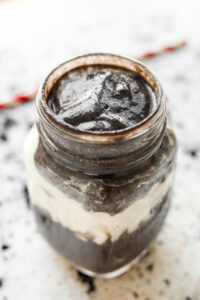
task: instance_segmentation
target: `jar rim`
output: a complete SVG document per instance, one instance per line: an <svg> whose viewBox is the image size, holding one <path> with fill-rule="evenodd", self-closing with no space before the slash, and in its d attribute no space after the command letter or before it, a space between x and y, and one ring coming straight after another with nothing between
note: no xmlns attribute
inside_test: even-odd
<svg viewBox="0 0 200 300"><path fill-rule="evenodd" d="M151 69L141 62L137 60L119 55L107 53L90 53L73 58L62 63L53 69L46 77L41 84L37 96L37 101L36 99L38 113L41 119L54 129L56 129L63 134L69 135L80 140L93 142L97 143L102 142L108 143L121 140L126 140L134 137L138 137L150 129L160 117L165 109L165 99L162 87L156 75ZM144 119L138 123L123 129L108 131L89 131L76 128L72 125L67 123L63 124L57 121L53 112L47 105L47 98L49 93L57 81L65 74L80 67L88 66L92 66L95 65L106 65L111 67L113 66L122 68L139 73L150 85L155 94L156 100L156 108Z"/></svg>

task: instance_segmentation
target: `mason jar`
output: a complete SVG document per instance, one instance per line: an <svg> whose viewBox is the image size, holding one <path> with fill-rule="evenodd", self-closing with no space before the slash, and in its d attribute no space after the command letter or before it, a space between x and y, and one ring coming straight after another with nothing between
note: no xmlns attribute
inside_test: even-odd
<svg viewBox="0 0 200 300"><path fill-rule="evenodd" d="M40 232L50 244L70 262L83 272L91 276L108 278L118 276L127 270L143 256L152 240L156 237L162 226L170 205L170 197L174 176L176 157L176 139L174 133L167 127L166 112L166 98L160 83L154 73L141 62L112 54L90 54L81 56L63 63L53 70L42 83L37 96L37 122L28 135L25 147L25 156L28 179L28 186L32 204ZM135 72L142 76L151 87L155 95L156 106L152 113L139 123L124 129L109 131L95 132L80 130L69 124L62 125L53 115L47 104L47 98L54 85L65 74L80 67L96 65L113 66Z"/></svg>

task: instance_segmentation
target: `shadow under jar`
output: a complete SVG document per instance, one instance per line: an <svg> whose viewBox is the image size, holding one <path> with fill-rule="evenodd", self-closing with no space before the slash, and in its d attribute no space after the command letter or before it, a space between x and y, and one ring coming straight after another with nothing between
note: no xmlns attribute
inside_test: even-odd
<svg viewBox="0 0 200 300"><path fill-rule="evenodd" d="M170 193L174 176L176 149L176 139L172 131L166 127L166 117L165 96L159 82L155 76L148 68L138 61L110 54L88 54L68 61L55 68L47 77L42 84L37 96L37 124L32 129L26 141L25 150L26 165L28 173L28 185L32 203L40 231L52 246L78 268L88 275L107 278L118 276L127 270L143 256L149 244L157 235L162 225L170 204ZM113 107L119 100L122 105L128 100L133 101L122 89L133 93L127 81L138 80L134 93L138 93L138 90L143 89L143 98L135 98L139 101L134 105L140 108L146 92L151 99L147 113L140 114L143 118L131 123L128 117L123 124L123 117L128 115L131 108L120 114L113 114ZM91 109L90 105L92 100L88 100L88 91L90 87L93 92L92 98L97 97L93 104L104 105L103 116L87 114ZM99 70L103 89L99 99L98 79L95 88L83 80L93 80ZM68 99L52 99L56 86L60 92L59 97L63 96L62 89L68 89ZM75 119L70 119L71 114L68 110L73 103L78 101L78 114ZM105 84L105 80L113 71L117 77L113 80L112 87ZM75 76L84 82L73 85L73 81ZM79 86L81 95L76 95L76 86ZM113 119L121 122L111 126ZM90 127L94 120L98 126ZM83 125L79 120L83 114ZM132 78L127 79L124 74ZM65 118L61 118L63 111ZM112 92L112 98L108 90ZM74 101L73 95L77 96ZM86 106L86 111L82 112ZM62 106L64 102L64 111Z"/></svg>

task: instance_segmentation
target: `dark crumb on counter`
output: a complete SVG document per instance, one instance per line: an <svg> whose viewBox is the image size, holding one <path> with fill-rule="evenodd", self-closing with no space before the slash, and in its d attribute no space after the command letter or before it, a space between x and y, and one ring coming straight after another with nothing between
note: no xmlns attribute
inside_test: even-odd
<svg viewBox="0 0 200 300"><path fill-rule="evenodd" d="M96 288L94 284L94 280L93 278L86 275L79 271L77 271L77 274L79 278L83 283L87 283L88 284L88 288L87 292L88 294L94 291L95 291Z"/></svg>
<svg viewBox="0 0 200 300"><path fill-rule="evenodd" d="M139 298L139 294L135 291L134 290L133 295L135 298Z"/></svg>
<svg viewBox="0 0 200 300"><path fill-rule="evenodd" d="M27 206L30 207L30 200L27 186L25 184L23 187L23 194L25 198Z"/></svg>
<svg viewBox="0 0 200 300"><path fill-rule="evenodd" d="M187 296L186 299L187 300L192 300L192 298Z"/></svg>
<svg viewBox="0 0 200 300"><path fill-rule="evenodd" d="M0 278L0 289L3 285L3 280L4 279Z"/></svg>
<svg viewBox="0 0 200 300"><path fill-rule="evenodd" d="M189 151L189 154L193 157L197 157L197 151L193 149Z"/></svg>
<svg viewBox="0 0 200 300"><path fill-rule="evenodd" d="M9 140L8 139L5 133L2 133L0 136L0 140L5 141Z"/></svg>
<svg viewBox="0 0 200 300"><path fill-rule="evenodd" d="M151 272L152 270L153 272L154 267L155 266L151 263L147 265L146 269Z"/></svg>
<svg viewBox="0 0 200 300"><path fill-rule="evenodd" d="M5 129L7 129L15 125L16 125L16 121L15 120L10 118L6 118L3 125Z"/></svg>
<svg viewBox="0 0 200 300"><path fill-rule="evenodd" d="M4 251L5 251L9 249L11 247L9 245L5 244L3 244L1 248L3 252Z"/></svg>
<svg viewBox="0 0 200 300"><path fill-rule="evenodd" d="M42 223L45 223L47 221L47 217L44 215L42 215L41 219Z"/></svg>
<svg viewBox="0 0 200 300"><path fill-rule="evenodd" d="M164 282L168 287L171 283L170 280L166 278L165 277Z"/></svg>
<svg viewBox="0 0 200 300"><path fill-rule="evenodd" d="M30 122L26 125L28 126L28 130L31 129L34 123L32 122Z"/></svg>

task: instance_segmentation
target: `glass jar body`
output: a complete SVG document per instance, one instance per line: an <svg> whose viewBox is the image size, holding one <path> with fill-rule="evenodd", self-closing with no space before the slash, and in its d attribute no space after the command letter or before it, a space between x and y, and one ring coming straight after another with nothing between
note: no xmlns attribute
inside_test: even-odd
<svg viewBox="0 0 200 300"><path fill-rule="evenodd" d="M59 164L45 148L35 126L31 131L26 141L25 152L30 196L40 231L53 247L77 267L89 275L104 277L113 277L119 275L125 271L143 255L149 244L156 236L160 230L168 210L170 202L170 193L173 182L175 165L176 149L176 139L171 129L166 129L159 149L146 161L124 172L102 175L88 174L68 168L65 164Z"/></svg>
<svg viewBox="0 0 200 300"><path fill-rule="evenodd" d="M150 243L156 236L161 228L170 204L170 193L174 176L176 152L176 140L172 131L166 128L166 119L165 96L156 77L148 68L138 61L110 54L90 54L76 58L64 63L56 68L47 76L38 92L37 101L38 118L37 123L28 136L25 148L26 163L30 196L40 231L53 247L64 256L79 269L89 275L108 278L117 276L127 270L130 266L138 261L145 252ZM79 130L68 124L63 124L57 120L47 104L47 98L54 84L66 73L80 67L94 65L113 66L127 69L139 74L147 81L155 95L156 103L155 108L149 116L139 123L121 130L94 132Z"/></svg>

